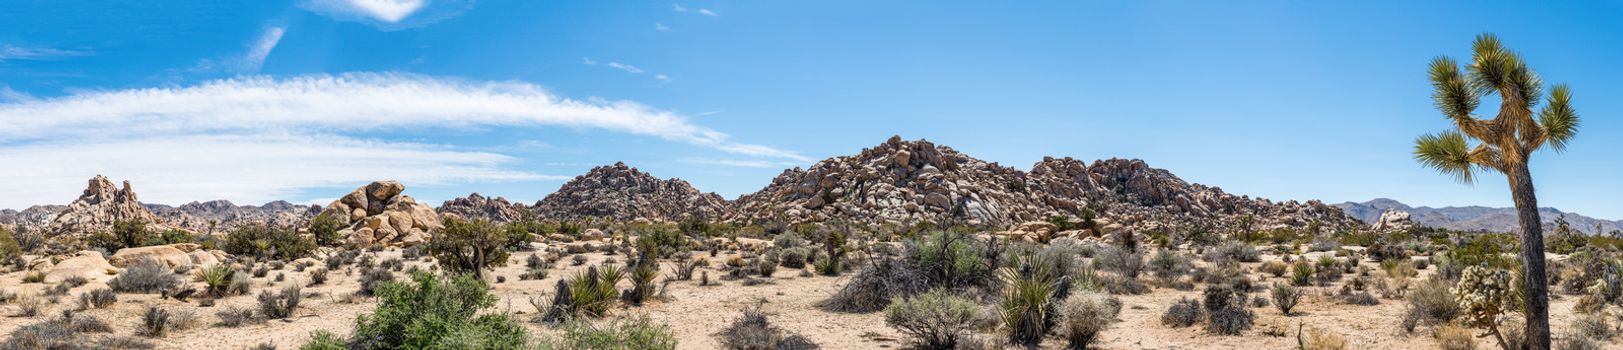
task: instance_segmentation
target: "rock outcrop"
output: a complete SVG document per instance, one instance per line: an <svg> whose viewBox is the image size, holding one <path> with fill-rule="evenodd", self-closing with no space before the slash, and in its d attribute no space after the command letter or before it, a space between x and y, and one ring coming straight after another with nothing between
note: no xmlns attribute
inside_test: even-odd
<svg viewBox="0 0 1623 350"><path fill-rule="evenodd" d="M1369 224L1375 224L1386 210L1392 209L1409 213L1414 224L1418 226L1456 230L1508 233L1520 232L1520 221L1515 208L1505 207L1464 206L1458 207L1432 207L1426 206L1412 207L1396 200L1384 198L1379 198L1361 203L1347 202L1335 205L1355 217ZM1540 207L1539 212L1545 232L1552 232L1557 226L1555 222L1558 218L1565 217L1571 229L1590 234L1614 236L1623 237L1623 220L1610 220L1586 216L1573 212L1566 212L1550 207Z"/></svg>
<svg viewBox="0 0 1623 350"><path fill-rule="evenodd" d="M102 253L94 251L80 251L72 257L65 259L51 267L45 276L44 282L51 284L59 283L74 277L80 277L91 281L104 282L117 273L118 269L103 258Z"/></svg>
<svg viewBox="0 0 1623 350"><path fill-rule="evenodd" d="M1357 220L1317 200L1274 202L1265 199L1231 195L1218 188L1189 183L1162 169L1152 168L1140 160L1108 159L1088 163L1070 158L1043 158L1027 172L979 160L924 140L906 141L894 136L882 145L862 150L858 155L830 158L805 169L788 169L761 191L740 197L734 219L749 221L778 220L789 222L811 222L840 220L857 223L903 225L956 222L1012 228L1011 234L1040 234L1046 230L1026 223L1054 217L1079 218L1085 210L1093 212L1100 228L1137 230L1206 229L1246 225L1257 230L1281 227L1333 229L1358 226Z"/></svg>
<svg viewBox="0 0 1623 350"><path fill-rule="evenodd" d="M1383 212L1375 223L1371 225L1372 230L1380 232L1389 232L1404 231L1414 227L1410 214L1407 212L1394 209L1388 209Z"/></svg>
<svg viewBox="0 0 1623 350"><path fill-rule="evenodd" d="M512 203L501 197L492 198L483 196L477 193L473 193L468 196L445 201L437 210L441 215L455 215L465 218L481 218L497 223L508 223L522 220L527 209L522 204Z"/></svg>
<svg viewBox="0 0 1623 350"><path fill-rule="evenodd" d="M762 190L738 198L736 219L758 221L810 222L836 220L875 224L910 225L923 222L942 223L953 221L1002 226L1036 220L1061 213L1026 190L1025 172L965 156L949 147L936 145L928 141L905 141L898 137L893 137L885 143L863 150L857 155L832 158L821 161L806 169L795 168L784 171Z"/></svg>
<svg viewBox="0 0 1623 350"><path fill-rule="evenodd" d="M58 216L63 211L68 207L64 205L34 205L20 211L9 209L0 210L0 225L8 225L22 227L37 228L46 226Z"/></svg>
<svg viewBox="0 0 1623 350"><path fill-rule="evenodd" d="M160 230L166 228L154 214L140 203L128 180L124 181L122 187L117 187L106 177L98 175L89 180L89 184L80 197L65 208L47 225L46 232L54 236L68 234L76 235L97 232L109 232L116 222L136 220L146 223L149 229Z"/></svg>
<svg viewBox="0 0 1623 350"><path fill-rule="evenodd" d="M170 267L189 267L193 268L208 267L226 261L228 255L222 251L201 249L201 245L189 243L179 243L163 245L124 248L117 251L107 261L113 266L122 268L130 266L144 259L153 259L164 263Z"/></svg>
<svg viewBox="0 0 1623 350"><path fill-rule="evenodd" d="M1218 188L1187 182L1166 170L1151 167L1142 160L1112 159L1098 160L1089 165L1077 159L1048 157L1035 164L1029 176L1031 191L1045 196L1044 201L1061 210L1074 213L1085 208L1092 211L1099 217L1137 229L1181 229L1249 227L1255 231L1286 227L1297 228L1319 228L1322 232L1359 226L1358 222L1338 209L1316 200L1274 202L1267 199L1229 194Z"/></svg>
<svg viewBox="0 0 1623 350"><path fill-rule="evenodd" d="M353 246L385 245L390 246L410 246L426 242L430 237L431 230L440 228L441 224L437 213L427 204L418 203L409 196L403 195L404 185L395 180L374 182L359 188L328 205L320 214L334 217L343 228L339 232Z"/></svg>
<svg viewBox="0 0 1623 350"><path fill-rule="evenodd" d="M237 227L250 224L262 224L281 227L301 227L320 212L321 207L314 205L296 205L282 200L272 201L260 206L246 205L240 206L225 200L214 200L205 202L192 202L175 207L159 204L144 204L156 215L170 224L200 233L219 233L228 232Z"/></svg>
<svg viewBox="0 0 1623 350"><path fill-rule="evenodd" d="M678 179L660 179L620 162L613 165L596 167L566 183L557 191L537 202L533 209L538 218L549 220L573 220L587 218L602 218L626 221L641 219L674 222L690 218L721 219L730 213L729 203L715 193L702 193L685 181Z"/></svg>

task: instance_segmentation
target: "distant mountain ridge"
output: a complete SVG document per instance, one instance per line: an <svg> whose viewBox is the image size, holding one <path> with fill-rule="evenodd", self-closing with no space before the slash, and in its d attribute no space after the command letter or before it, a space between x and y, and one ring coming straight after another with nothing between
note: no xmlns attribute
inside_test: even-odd
<svg viewBox="0 0 1623 350"><path fill-rule="evenodd" d="M1392 199L1378 198L1361 203L1347 202L1333 205L1343 210L1347 214L1367 223L1374 223L1386 209L1394 209L1410 213L1414 222L1420 226L1461 230L1500 232L1513 232L1519 230L1515 208L1498 208L1479 206L1451 207L1434 208L1425 206L1413 207ZM1600 225L1600 233L1609 233L1613 230L1623 229L1623 220L1609 220L1594 218L1575 213L1562 212L1554 208L1542 207L1540 211L1540 219L1547 230L1554 227L1555 220L1564 214L1572 229L1590 234L1596 234L1596 224Z"/></svg>

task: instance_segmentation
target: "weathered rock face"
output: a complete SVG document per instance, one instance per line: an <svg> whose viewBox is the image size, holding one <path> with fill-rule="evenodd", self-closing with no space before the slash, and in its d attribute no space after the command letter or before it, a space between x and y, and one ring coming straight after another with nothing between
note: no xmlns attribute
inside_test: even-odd
<svg viewBox="0 0 1623 350"><path fill-rule="evenodd" d="M44 282L55 284L74 277L81 277L91 281L103 282L110 279L119 270L104 259L101 253L94 251L82 251L56 264L47 272Z"/></svg>
<svg viewBox="0 0 1623 350"><path fill-rule="evenodd" d="M119 250L107 260L112 266L121 267L128 267L144 259L153 259L164 263L170 267L191 267L196 268L213 266L226 260L230 256L221 250L203 250L199 244L185 243L163 245L125 248Z"/></svg>
<svg viewBox="0 0 1623 350"><path fill-rule="evenodd" d="M89 184L81 196L63 210L47 225L46 232L52 235L79 234L110 231L116 221L138 220L148 224L149 228L160 230L166 228L153 213L141 204L131 186L129 181L125 181L122 187L117 187L106 177L98 175L89 180Z"/></svg>
<svg viewBox="0 0 1623 350"><path fill-rule="evenodd" d="M357 189L328 205L320 214L333 216L344 228L338 232L353 246L368 246L376 244L395 246L410 246L426 242L430 237L430 231L442 227L438 215L428 204L418 203L409 196L402 195L405 186L395 180L375 182Z"/></svg>
<svg viewBox="0 0 1623 350"><path fill-rule="evenodd" d="M894 136L885 143L855 155L824 160L805 170L791 169L778 176L766 189L739 198L735 219L804 222L836 220L870 224L910 224L961 220L968 223L1007 227L1023 236L1048 231L1031 224L1015 226L1056 216L1077 218L1085 208L1094 211L1101 226L1134 230L1215 228L1247 225L1257 230L1281 227L1333 229L1358 225L1356 220L1319 201L1275 203L1265 199L1231 195L1218 188L1188 183L1163 169L1152 168L1140 160L1108 159L1088 163L1070 158L1046 158L1035 164L1029 173L979 160L927 141L904 141Z"/></svg>
<svg viewBox="0 0 1623 350"><path fill-rule="evenodd" d="M821 161L804 170L798 168L787 170L778 176L763 190L739 198L737 219L749 221L780 220L791 222L811 222L837 219L860 223L906 225L927 222L941 223L958 220L976 224L1007 225L1039 219L1058 212L1041 197L1027 191L1025 172L963 155L950 148L925 141L904 141L899 137L893 137L884 143L861 151L858 155L837 157Z"/></svg>
<svg viewBox="0 0 1623 350"><path fill-rule="evenodd" d="M522 204L510 203L507 199L500 197L491 198L482 196L477 193L473 193L468 196L445 201L437 210L442 215L455 215L467 218L482 218L497 223L507 223L523 220L523 213L527 210Z"/></svg>
<svg viewBox="0 0 1623 350"><path fill-rule="evenodd" d="M1413 223L1411 219L1411 215L1407 212L1394 209L1386 209L1380 216L1376 222L1372 225L1372 229L1379 232L1387 232L1404 231L1413 227Z"/></svg>
<svg viewBox="0 0 1623 350"><path fill-rule="evenodd" d="M538 218L549 220L570 220L586 218L605 218L620 220L646 219L660 221L678 221L689 218L721 219L730 213L728 203L718 195L711 193L702 193L685 181L678 179L663 180L621 163L608 166L599 166L565 184L557 191L537 202L533 209Z"/></svg>
<svg viewBox="0 0 1623 350"><path fill-rule="evenodd" d="M176 207L159 204L145 204L155 215L172 224L198 233L224 233L242 225L255 224L263 224L282 227L296 227L303 226L312 218L320 212L321 207L314 205L297 205L281 200L269 202L261 206L245 205L239 206L225 200L215 200L206 202L192 202Z"/></svg>
<svg viewBox="0 0 1623 350"><path fill-rule="evenodd" d="M1083 208L1098 210L1097 216L1136 229L1195 228L1228 228L1246 226L1259 230L1285 227L1300 228L1317 227L1324 231L1357 226L1357 221L1340 210L1316 200L1273 202L1266 199L1228 194L1219 188L1185 182L1168 171L1150 167L1141 160L1112 159L1095 161L1090 165L1068 158L1046 158L1034 165L1030 177L1032 191L1046 195L1045 202L1072 213Z"/></svg>
<svg viewBox="0 0 1623 350"><path fill-rule="evenodd" d="M8 209L0 210L0 224L33 228L44 227L56 218L63 211L68 207L64 205L34 205L20 211Z"/></svg>

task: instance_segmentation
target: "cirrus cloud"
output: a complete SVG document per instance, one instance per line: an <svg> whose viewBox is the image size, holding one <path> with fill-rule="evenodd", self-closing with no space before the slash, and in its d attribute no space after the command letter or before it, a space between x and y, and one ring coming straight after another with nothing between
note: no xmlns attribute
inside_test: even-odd
<svg viewBox="0 0 1623 350"><path fill-rule="evenodd" d="M494 152L439 144L368 139L364 134L442 129L521 128L563 127L602 130L701 146L737 155L768 159L805 161L800 154L768 146L733 141L731 135L692 123L683 115L629 101L583 100L560 97L537 85L521 82L490 82L394 73L357 73L338 75L313 75L279 78L256 76L210 81L189 86L81 92L66 96L0 103L0 164L8 164L0 173L1 208L70 200L85 178L98 173L138 180L144 199L177 202L223 198L248 203L285 198L306 189L368 181L382 176L423 184L558 180L566 178L516 169L521 160Z"/></svg>

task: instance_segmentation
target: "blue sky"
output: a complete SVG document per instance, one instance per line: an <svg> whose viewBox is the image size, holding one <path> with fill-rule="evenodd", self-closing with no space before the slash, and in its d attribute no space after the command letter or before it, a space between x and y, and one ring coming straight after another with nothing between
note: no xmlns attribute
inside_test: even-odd
<svg viewBox="0 0 1623 350"><path fill-rule="evenodd" d="M983 159L1026 170L1044 156L1139 158L1193 181L1252 196L1334 202L1389 197L1414 205L1511 205L1503 177L1488 177L1469 187L1420 166L1409 157L1413 137L1449 127L1430 104L1425 64L1438 54L1466 59L1472 36L1491 31L1522 53L1547 82L1571 84L1584 128L1565 154L1540 153L1532 166L1542 205L1608 218L1623 218L1620 151L1623 83L1623 26L1614 25L1623 5L1603 2L1065 2L614 2L366 0L163 2L21 1L0 12L0 164L0 207L69 202L95 173L133 181L143 201L175 204L220 198L251 204L278 198L302 202L328 200L371 179L400 178L414 196L434 203L474 191L531 203L593 166L623 161L663 177L679 177L729 198L761 188L782 170L878 144L891 135L928 139Z"/></svg>

